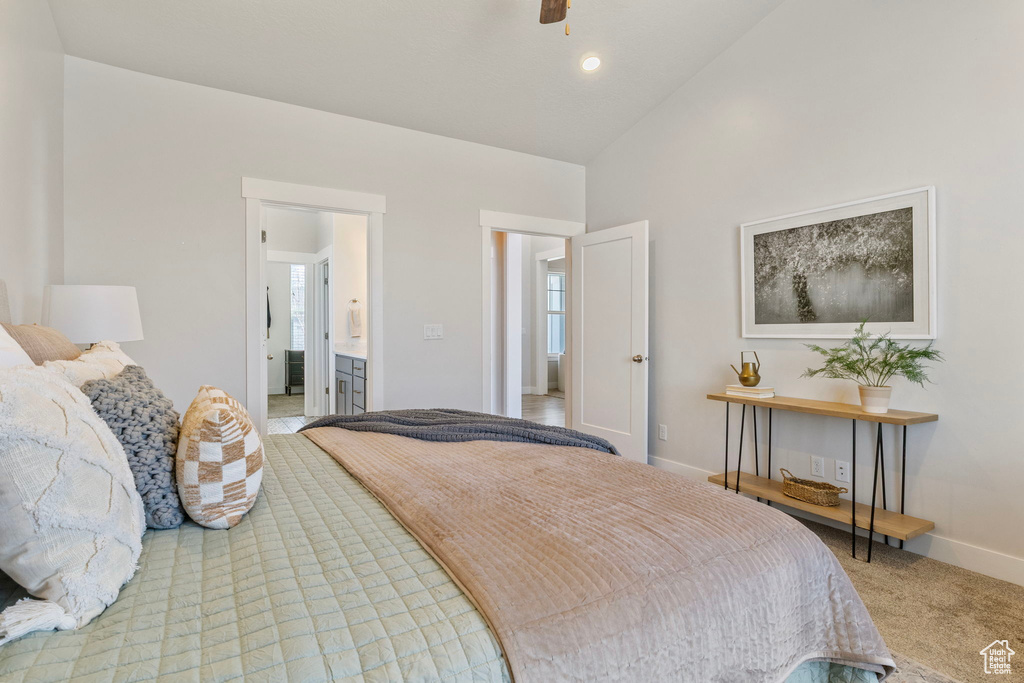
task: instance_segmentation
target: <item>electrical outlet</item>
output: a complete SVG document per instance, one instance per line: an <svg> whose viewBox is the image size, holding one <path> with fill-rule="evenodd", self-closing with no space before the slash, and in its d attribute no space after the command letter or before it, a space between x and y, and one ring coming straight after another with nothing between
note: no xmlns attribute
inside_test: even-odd
<svg viewBox="0 0 1024 683"><path fill-rule="evenodd" d="M819 456L811 456L811 475L814 476L824 478L825 474L824 458Z"/></svg>
<svg viewBox="0 0 1024 683"><path fill-rule="evenodd" d="M668 430L667 425L663 424L659 424L658 433L658 437L660 440L667 441L668 437Z"/></svg>
<svg viewBox="0 0 1024 683"><path fill-rule="evenodd" d="M835 479L840 482L850 482L850 463L846 461L835 461Z"/></svg>

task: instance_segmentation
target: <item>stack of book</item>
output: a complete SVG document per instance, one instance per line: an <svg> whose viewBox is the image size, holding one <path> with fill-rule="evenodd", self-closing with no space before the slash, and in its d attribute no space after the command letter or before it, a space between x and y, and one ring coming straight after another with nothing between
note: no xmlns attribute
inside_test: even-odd
<svg viewBox="0 0 1024 683"><path fill-rule="evenodd" d="M748 387L734 384L726 385L725 394L750 398L771 398L775 396L774 388L762 386Z"/></svg>

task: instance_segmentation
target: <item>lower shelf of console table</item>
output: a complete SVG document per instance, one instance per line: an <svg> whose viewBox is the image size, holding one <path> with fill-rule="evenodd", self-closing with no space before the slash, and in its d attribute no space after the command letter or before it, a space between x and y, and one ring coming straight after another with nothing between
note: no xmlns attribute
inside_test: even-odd
<svg viewBox="0 0 1024 683"><path fill-rule="evenodd" d="M908 427L938 420L935 414L896 410L881 414L865 412L860 406L792 397L755 398L719 393L707 395L707 399L726 403L725 436L725 473L710 476L708 480L729 490L780 504L849 525L851 529L851 555L857 557L857 528L866 529L870 540L879 532L887 545L890 537L897 539L902 549L904 541L932 530L935 523L904 514L906 505L907 437ZM838 507L817 506L785 496L782 492L782 483L772 479L773 414L775 410L851 420L851 500L842 500ZM870 491L871 505L857 502L857 422L875 423L872 485ZM899 478L899 512L889 510L884 461L883 425L892 425L902 430ZM730 406L734 403L741 404L740 435L735 471L730 469ZM760 436L757 423L758 408L767 409L767 477L761 477L759 446ZM751 412L753 439L753 474L743 471L743 446L747 407ZM873 544L869 540L866 561L871 562Z"/></svg>
<svg viewBox="0 0 1024 683"><path fill-rule="evenodd" d="M848 525L852 522L851 501L843 499L837 507L819 506L786 496L782 491L782 482L742 472L739 479L741 492ZM911 539L932 530L935 526L933 522L878 508L875 508L874 531L904 541ZM857 502L856 507L856 527L866 530L870 528L871 506ZM719 486L725 486L726 474L717 474L708 477L708 481ZM728 473L729 489L734 491L736 487L737 473L733 471Z"/></svg>

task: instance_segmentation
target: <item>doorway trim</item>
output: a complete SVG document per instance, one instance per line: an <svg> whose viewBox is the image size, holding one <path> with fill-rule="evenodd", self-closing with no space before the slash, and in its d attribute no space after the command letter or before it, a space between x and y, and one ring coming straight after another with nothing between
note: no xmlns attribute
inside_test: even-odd
<svg viewBox="0 0 1024 683"><path fill-rule="evenodd" d="M490 412L492 408L491 401L493 364L491 357L491 317L492 313L491 298L491 280L492 276L491 259L491 232L500 232L544 236L568 239L586 232L586 223L485 210L480 210L481 255L482 331L481 356L482 384L481 405L482 412ZM567 271L570 266L568 248L566 255ZM567 418L569 418L570 402L566 401Z"/></svg>
<svg viewBox="0 0 1024 683"><path fill-rule="evenodd" d="M333 253L325 254L321 252L314 263L310 266L310 287L307 287L307 339L305 359L307 369L327 380L325 385L328 389L326 394L319 393L319 386L306 403L306 416L325 416L331 413L333 395L330 391L333 381L335 364L329 360L330 345L333 341L333 297L330 291L325 294L326 284L333 290ZM316 383L307 381L307 386L312 386Z"/></svg>
<svg viewBox="0 0 1024 683"><path fill-rule="evenodd" d="M382 410L384 405L383 296L383 218L386 211L386 197L382 195L261 179L241 177L241 195L245 202L245 273L246 311L245 346L246 406L261 434L266 434L267 404L267 383L261 336L261 320L265 320L261 292L262 267L261 250L262 213L265 205L281 205L308 208L331 212L367 215L368 298L367 325L371 335L368 353L369 377L367 383L368 410Z"/></svg>

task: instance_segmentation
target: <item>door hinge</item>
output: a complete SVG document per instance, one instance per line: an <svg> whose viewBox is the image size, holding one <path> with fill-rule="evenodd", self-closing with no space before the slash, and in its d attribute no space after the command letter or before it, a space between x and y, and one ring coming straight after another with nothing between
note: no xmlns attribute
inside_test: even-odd
<svg viewBox="0 0 1024 683"><path fill-rule="evenodd" d="M330 391L330 389L329 387L325 387L325 394L328 395L329 395Z"/></svg>
<svg viewBox="0 0 1024 683"><path fill-rule="evenodd" d="M266 243L267 241L267 234L266 230L261 230L261 243Z"/></svg>
<svg viewBox="0 0 1024 683"><path fill-rule="evenodd" d="M329 340L329 333L327 332L324 333L324 338L325 340Z"/></svg>
<svg viewBox="0 0 1024 683"><path fill-rule="evenodd" d="M325 277L324 280L324 285L328 285L329 283L329 281L327 277Z"/></svg>

